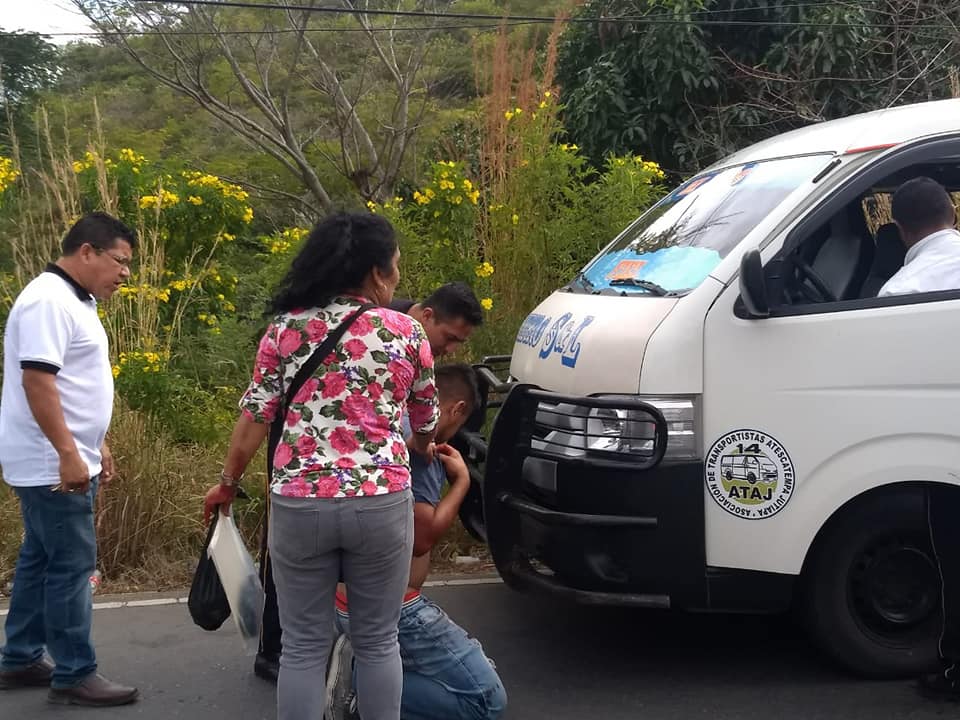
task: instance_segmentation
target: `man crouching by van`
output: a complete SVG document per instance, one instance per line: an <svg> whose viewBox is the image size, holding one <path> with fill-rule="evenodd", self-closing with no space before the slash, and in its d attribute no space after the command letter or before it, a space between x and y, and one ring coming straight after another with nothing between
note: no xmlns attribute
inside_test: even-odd
<svg viewBox="0 0 960 720"><path fill-rule="evenodd" d="M399 642L403 664L403 688L400 717L406 720L493 720L502 714L506 705L506 692L491 661L485 655L480 644L450 619L442 609L421 593L421 588L429 573L431 550L454 522L471 483L467 466L459 453L446 443L453 437L480 402L474 370L463 363L436 367L436 382L440 411L436 437L436 458L431 464L414 452L410 457L414 502L414 547L409 582L399 621ZM348 599L344 586L340 585L337 592L337 624L341 634L335 645L327 675L327 720L358 718L355 694L352 690L352 654L349 641ZM449 491L440 498L445 479L449 484Z"/></svg>

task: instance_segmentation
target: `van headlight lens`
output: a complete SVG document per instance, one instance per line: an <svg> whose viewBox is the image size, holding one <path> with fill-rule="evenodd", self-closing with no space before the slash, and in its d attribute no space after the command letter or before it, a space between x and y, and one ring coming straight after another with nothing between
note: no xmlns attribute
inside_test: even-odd
<svg viewBox="0 0 960 720"><path fill-rule="evenodd" d="M531 448L564 458L581 458L591 455L599 457L617 455L618 459L629 460L630 455L650 457L655 449L655 425L648 413L628 407L637 399L654 406L663 414L667 426L668 436L663 462L683 462L700 459L698 428L698 405L696 397L658 397L615 395L605 395L604 400L625 399L624 407L592 407L566 402L556 404L540 402L536 416L537 429L531 441Z"/></svg>
<svg viewBox="0 0 960 720"><path fill-rule="evenodd" d="M588 414L586 433L587 453L609 453L648 454L653 451L655 440L655 427L649 416L641 411L612 408L592 408ZM698 440L696 430L696 406L692 398L653 398L641 397L640 399L656 407L663 414L668 430L666 451L664 457L664 462L695 460L699 458Z"/></svg>

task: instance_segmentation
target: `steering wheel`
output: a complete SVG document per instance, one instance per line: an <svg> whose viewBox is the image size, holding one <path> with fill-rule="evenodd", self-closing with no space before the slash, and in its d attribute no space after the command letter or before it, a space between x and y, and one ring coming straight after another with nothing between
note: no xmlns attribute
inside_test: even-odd
<svg viewBox="0 0 960 720"><path fill-rule="evenodd" d="M798 289L801 295L808 301L812 303L837 302L837 297L825 282L807 261L797 254L793 254L790 258L790 263L795 272L798 282ZM808 286L807 281L814 287Z"/></svg>

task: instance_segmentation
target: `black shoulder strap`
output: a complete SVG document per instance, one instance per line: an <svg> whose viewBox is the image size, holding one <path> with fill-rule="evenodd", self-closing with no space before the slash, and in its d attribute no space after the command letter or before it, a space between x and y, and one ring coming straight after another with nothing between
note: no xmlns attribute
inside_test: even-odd
<svg viewBox="0 0 960 720"><path fill-rule="evenodd" d="M272 478L273 460L275 451L282 437L283 429L290 403L303 385L316 371L325 358L334 350L337 344L352 324L366 311L377 306L373 304L363 304L360 308L343 320L337 328L328 334L324 340L300 368L289 385L270 429L267 453L267 470L268 478Z"/></svg>

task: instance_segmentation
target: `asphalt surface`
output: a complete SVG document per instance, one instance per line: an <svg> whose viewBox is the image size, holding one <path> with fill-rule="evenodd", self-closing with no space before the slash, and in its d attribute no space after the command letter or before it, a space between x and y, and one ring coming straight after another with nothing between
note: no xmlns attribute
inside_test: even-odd
<svg viewBox="0 0 960 720"><path fill-rule="evenodd" d="M432 588L429 594L480 641L497 664L510 698L506 718L564 720L685 720L698 718L750 720L835 718L849 720L960 718L960 705L935 703L917 697L912 682L866 682L851 677L825 661L785 618L742 616L698 616L647 611L593 610L517 594L498 584ZM94 632L102 674L141 688L142 700L131 707L98 710L47 705L44 690L20 690L0 693L0 719L107 718L273 720L274 688L251 675L252 659L244 656L240 639L230 624L211 634L194 627L184 604L96 610Z"/></svg>

